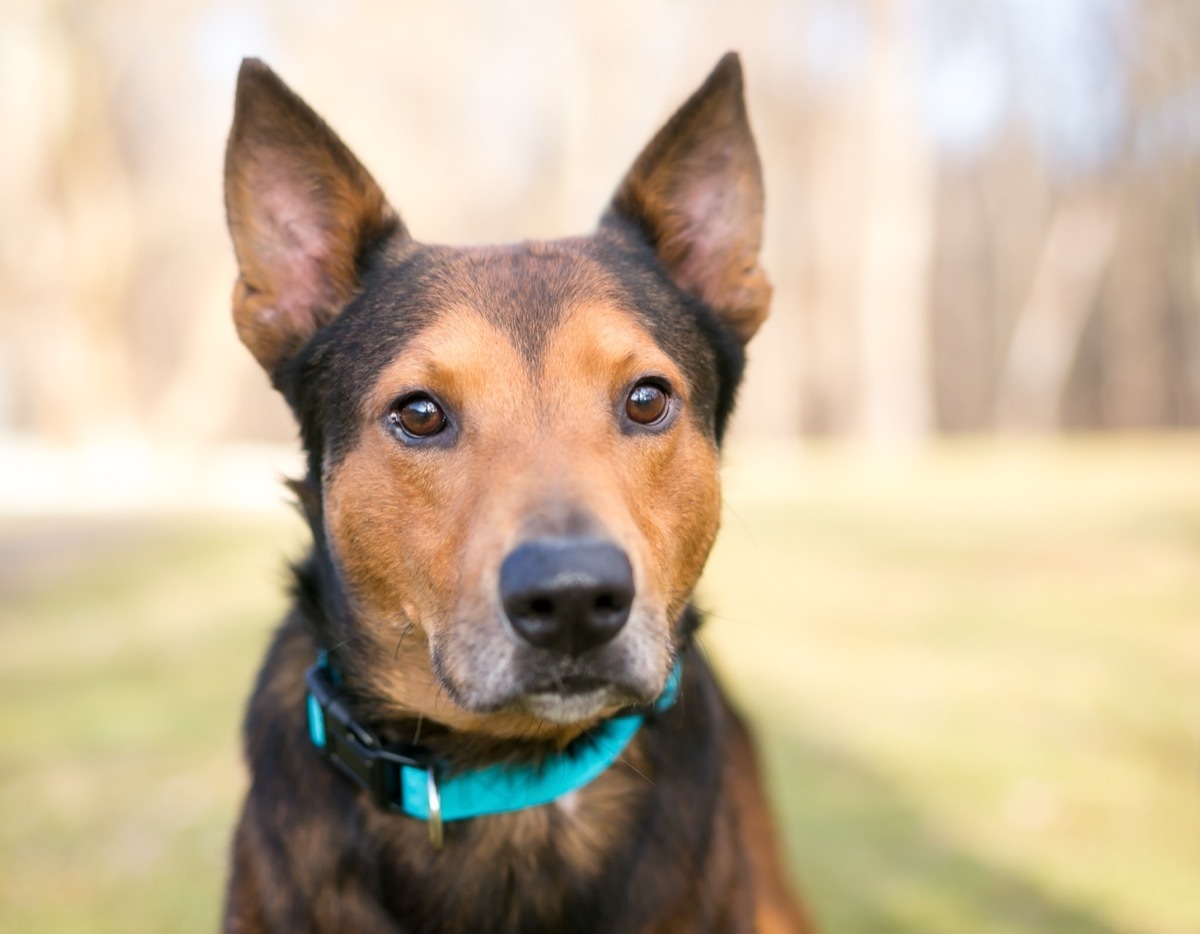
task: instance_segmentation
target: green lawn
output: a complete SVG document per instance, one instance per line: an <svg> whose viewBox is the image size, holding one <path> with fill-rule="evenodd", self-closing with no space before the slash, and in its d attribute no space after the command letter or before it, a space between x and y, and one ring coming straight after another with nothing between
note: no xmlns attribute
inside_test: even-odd
<svg viewBox="0 0 1200 934"><path fill-rule="evenodd" d="M1200 438L1028 446L948 445L909 463L866 461L832 449L740 448L728 457L724 530L699 596L712 616L703 643L757 725L796 874L826 929L835 932L1200 932ZM212 931L216 925L231 820L244 783L237 746L240 711L263 646L284 604L284 556L297 554L302 538L297 519L0 521L0 931Z"/></svg>

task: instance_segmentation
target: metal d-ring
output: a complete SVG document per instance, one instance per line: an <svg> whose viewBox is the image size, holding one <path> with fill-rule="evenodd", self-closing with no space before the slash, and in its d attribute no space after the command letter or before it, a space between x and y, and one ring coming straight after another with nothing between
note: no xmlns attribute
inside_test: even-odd
<svg viewBox="0 0 1200 934"><path fill-rule="evenodd" d="M440 793L437 785L435 767L431 763L427 768L427 782L428 816L429 835L430 841L435 850L441 850L444 843L444 831Z"/></svg>

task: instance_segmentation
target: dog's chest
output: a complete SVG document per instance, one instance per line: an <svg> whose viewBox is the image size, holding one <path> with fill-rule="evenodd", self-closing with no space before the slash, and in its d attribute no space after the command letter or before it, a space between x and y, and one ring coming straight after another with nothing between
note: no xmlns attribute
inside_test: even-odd
<svg viewBox="0 0 1200 934"><path fill-rule="evenodd" d="M420 828L406 827L387 849L392 871L387 873L379 895L396 918L419 917L446 930L537 930L578 912L582 917L600 910L604 902L611 902L610 884L632 844L646 780L619 765L585 788L572 793L552 805L448 824L444 849L434 852ZM379 815L374 820L394 824L395 816ZM596 895L581 899L581 892Z"/></svg>

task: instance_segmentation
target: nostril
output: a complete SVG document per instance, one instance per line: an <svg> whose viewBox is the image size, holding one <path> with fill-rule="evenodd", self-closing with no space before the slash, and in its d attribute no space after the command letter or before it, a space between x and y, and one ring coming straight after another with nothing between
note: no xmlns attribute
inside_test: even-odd
<svg viewBox="0 0 1200 934"><path fill-rule="evenodd" d="M629 611L631 602L630 596L622 593L602 592L594 597L592 604L592 612L596 620L602 624L619 620L623 622Z"/></svg>
<svg viewBox="0 0 1200 934"><path fill-rule="evenodd" d="M531 615L543 617L551 617L554 613L554 604L549 598L534 598L529 605L529 610Z"/></svg>

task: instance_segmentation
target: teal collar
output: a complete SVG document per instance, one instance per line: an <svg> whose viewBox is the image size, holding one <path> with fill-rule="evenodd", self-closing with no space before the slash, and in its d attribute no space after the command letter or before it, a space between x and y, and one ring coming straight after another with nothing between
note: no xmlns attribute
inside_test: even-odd
<svg viewBox="0 0 1200 934"><path fill-rule="evenodd" d="M422 747L384 744L373 731L352 719L338 685L337 673L328 666L323 652L320 661L306 671L308 728L311 741L326 759L367 791L378 806L428 822L434 846L442 845L442 823L545 805L592 782L617 761L645 721L645 714L634 712L609 719L563 750L534 765L505 763L443 776L444 766ZM666 710L677 700L682 662L677 661L669 676L666 687L653 706L654 713Z"/></svg>

